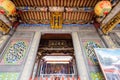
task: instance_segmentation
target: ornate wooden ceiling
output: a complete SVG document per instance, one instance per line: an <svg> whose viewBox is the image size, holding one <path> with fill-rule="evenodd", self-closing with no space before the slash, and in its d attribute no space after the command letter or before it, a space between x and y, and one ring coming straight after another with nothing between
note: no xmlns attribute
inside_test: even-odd
<svg viewBox="0 0 120 80"><path fill-rule="evenodd" d="M98 1L102 1L100 0L12 0L15 5L17 8L19 12L19 19L22 21L20 22L34 24L38 23L45 24L49 24L50 22L51 14L54 12L49 11L49 8L52 7L64 7L64 11L62 12L63 20L63 24L83 24L88 23L92 21L94 16L94 12L93 11L94 7ZM41 11L42 10L36 10L37 7L41 7L42 9L46 9L46 12L45 10ZM74 9L70 11L65 8L71 8ZM20 7L24 8L26 10L21 10ZM33 9L32 11L30 8L31 6ZM92 10L87 10L90 9Z"/></svg>
<svg viewBox="0 0 120 80"><path fill-rule="evenodd" d="M49 24L50 23L51 13L53 12L45 12L33 11L29 11L27 12L23 12L23 13L19 15L22 21L24 21L26 23L31 23L29 24L36 23ZM93 14L89 12L63 12L63 24L67 24L76 23L74 24L79 23L77 24L81 23L79 24L87 23L91 21L93 17Z"/></svg>
<svg viewBox="0 0 120 80"><path fill-rule="evenodd" d="M63 7L61 6L70 7L94 7L97 2L102 0L11 0L16 4L14 5L18 7L25 6L37 7L38 6L42 7L45 6L43 7L54 6L59 6Z"/></svg>

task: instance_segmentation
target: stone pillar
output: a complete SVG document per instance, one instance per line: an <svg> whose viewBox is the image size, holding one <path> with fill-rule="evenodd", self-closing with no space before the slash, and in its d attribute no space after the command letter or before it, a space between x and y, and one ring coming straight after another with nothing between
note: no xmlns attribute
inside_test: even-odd
<svg viewBox="0 0 120 80"><path fill-rule="evenodd" d="M20 80L29 80L31 76L32 70L34 66L36 56L38 48L41 35L41 32L36 32L32 42L28 56L26 60L26 61L23 71L21 75Z"/></svg>
<svg viewBox="0 0 120 80"><path fill-rule="evenodd" d="M82 50L80 44L80 42L77 32L73 32L72 35L73 44L74 48L74 53L75 55L77 68L78 72L78 76L80 76L80 79L83 80L89 80L88 74L84 60L83 53L82 55Z"/></svg>
<svg viewBox="0 0 120 80"><path fill-rule="evenodd" d="M11 28L12 28L12 24L9 20L4 14L0 14L0 19L5 23Z"/></svg>

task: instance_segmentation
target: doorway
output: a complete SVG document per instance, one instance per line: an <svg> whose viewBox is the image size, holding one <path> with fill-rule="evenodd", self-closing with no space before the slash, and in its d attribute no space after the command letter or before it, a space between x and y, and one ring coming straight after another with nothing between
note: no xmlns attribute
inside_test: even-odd
<svg viewBox="0 0 120 80"><path fill-rule="evenodd" d="M34 68L36 68L35 72L34 72L35 74L34 78L38 78L38 80L42 77L43 78L47 78L45 77L49 78L54 77L54 79L57 77L59 77L60 80L62 77L66 78L71 77L71 78L76 76L77 75L76 64L74 53L73 43L72 42L72 38L71 34L54 34L56 33L52 34L46 33L47 34L42 34L39 46L38 52L36 58L36 60ZM32 70L34 71L34 69Z"/></svg>

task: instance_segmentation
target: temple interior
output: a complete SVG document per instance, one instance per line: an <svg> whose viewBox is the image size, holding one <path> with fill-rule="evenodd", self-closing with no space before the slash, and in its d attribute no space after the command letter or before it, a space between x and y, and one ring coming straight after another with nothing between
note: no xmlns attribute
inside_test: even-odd
<svg viewBox="0 0 120 80"><path fill-rule="evenodd" d="M0 80L120 80L120 0L0 0Z"/></svg>

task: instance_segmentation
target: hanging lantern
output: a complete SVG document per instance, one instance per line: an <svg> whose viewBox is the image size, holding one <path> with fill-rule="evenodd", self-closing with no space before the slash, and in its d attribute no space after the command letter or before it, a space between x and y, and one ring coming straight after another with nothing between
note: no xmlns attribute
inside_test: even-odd
<svg viewBox="0 0 120 80"><path fill-rule="evenodd" d="M14 14L16 11L15 5L14 5L12 1L8 0L0 0L0 13L8 15Z"/></svg>
<svg viewBox="0 0 120 80"><path fill-rule="evenodd" d="M94 9L95 14L98 16L103 16L108 14L112 8L112 6L110 2L111 1L101 1L97 3Z"/></svg>

